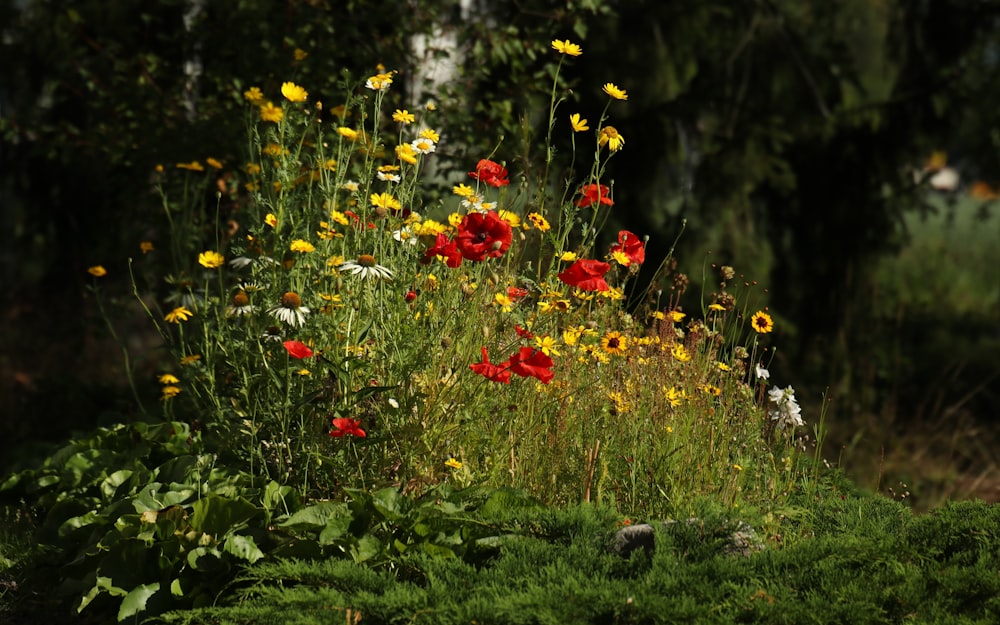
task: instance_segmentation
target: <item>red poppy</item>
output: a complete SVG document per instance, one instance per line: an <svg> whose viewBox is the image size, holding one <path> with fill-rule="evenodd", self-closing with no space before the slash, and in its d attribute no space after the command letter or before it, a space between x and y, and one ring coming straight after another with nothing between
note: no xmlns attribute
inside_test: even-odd
<svg viewBox="0 0 1000 625"><path fill-rule="evenodd" d="M467 214L459 226L455 242L463 257L472 261L484 261L486 257L501 257L512 243L512 230L510 224L499 217L495 211L484 213L475 212Z"/></svg>
<svg viewBox="0 0 1000 625"><path fill-rule="evenodd" d="M509 185L508 170L498 163L487 159L481 159L477 164L475 171L469 172L469 176L490 186L497 187Z"/></svg>
<svg viewBox="0 0 1000 625"><path fill-rule="evenodd" d="M470 369L492 381L509 384L511 376L511 370L508 362L497 364L490 363L486 347L481 347L482 358L482 362L468 365Z"/></svg>
<svg viewBox="0 0 1000 625"><path fill-rule="evenodd" d="M609 191L608 187L604 185L592 184L581 186L580 193L584 196L577 201L577 206L582 207L588 207L596 203L612 206L614 203L608 195Z"/></svg>
<svg viewBox="0 0 1000 625"><path fill-rule="evenodd" d="M453 239L449 239L444 233L439 233L433 246L426 250L424 256L421 260L422 264L429 264L435 257L440 256L445 257L447 266L451 268L456 268L460 266L462 261L462 255Z"/></svg>
<svg viewBox="0 0 1000 625"><path fill-rule="evenodd" d="M528 294L528 290L523 288L511 286L507 288L507 294L512 300L516 301L527 296Z"/></svg>
<svg viewBox="0 0 1000 625"><path fill-rule="evenodd" d="M630 231L623 230L618 233L618 243L612 245L609 252L621 251L626 255L631 263L638 264L642 264L645 259L645 247L643 241Z"/></svg>
<svg viewBox="0 0 1000 625"><path fill-rule="evenodd" d="M553 359L541 351L528 347L521 347L518 353L512 355L508 361L510 365L510 371L522 377L534 377L546 385L554 377L554 373L550 370L554 363Z"/></svg>
<svg viewBox="0 0 1000 625"><path fill-rule="evenodd" d="M532 339L535 335L527 329L523 328L519 325L515 325L515 330L519 337L527 339Z"/></svg>
<svg viewBox="0 0 1000 625"><path fill-rule="evenodd" d="M558 274L558 278L565 283L586 291L606 291L610 289L603 276L610 268L610 264L601 261L590 259L579 259L564 271Z"/></svg>
<svg viewBox="0 0 1000 625"><path fill-rule="evenodd" d="M404 296L404 302L410 303L416 300L418 296L417 292L411 289L406 292Z"/></svg>
<svg viewBox="0 0 1000 625"><path fill-rule="evenodd" d="M360 426L360 421L348 418L334 418L331 423L335 429L330 432L330 437L340 438L348 435L360 437L366 437L366 432Z"/></svg>
<svg viewBox="0 0 1000 625"><path fill-rule="evenodd" d="M303 343L295 340L289 340L282 343L284 347L290 356L297 359L301 359L310 357L314 354L313 350Z"/></svg>

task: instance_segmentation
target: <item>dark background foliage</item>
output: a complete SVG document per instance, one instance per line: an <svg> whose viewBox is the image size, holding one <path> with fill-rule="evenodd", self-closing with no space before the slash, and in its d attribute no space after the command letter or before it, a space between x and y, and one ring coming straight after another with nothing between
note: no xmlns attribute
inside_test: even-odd
<svg viewBox="0 0 1000 625"><path fill-rule="evenodd" d="M429 91L421 79L428 64L458 52L459 68L435 93L447 139L437 160L459 172L493 151L515 171L538 183L544 120L536 113L547 101L552 37L581 41L585 54L564 65L562 77L573 92L558 118L578 110L594 124L605 101L599 85L611 81L630 91L628 104L614 104L611 121L628 141L611 166L618 224L650 236L646 281L687 221L678 251L681 269L713 291L712 264L727 264L768 288L765 302L778 319L774 380L794 384L815 415L825 392L844 431L863 414L911 430L918 420L933 424L954 405L978 425L992 425L1000 399L996 305L957 317L947 301L914 306L915 293L900 289L887 304L875 278L878 264L906 246L909 216L948 208L929 201L926 180L913 176L933 149L947 150L966 179L1000 180L1000 63L1000 3L995 0L844 0L837 2L774 0L651 1L545 0L487 3L296 0L28 1L2 0L0 22L4 24L0 70L0 192L4 221L0 242L4 327L0 333L3 406L0 422L3 456L36 440L57 439L100 420L126 417L136 409L123 387L120 352L107 336L87 290L86 266L102 263L112 272L101 287L120 296L113 308L132 349L141 351L147 331L129 305L126 256L138 254L138 241L163 231L149 185L153 166L214 156L233 168L243 162L246 141L243 90L254 84L275 95L282 80L294 80L328 103L342 102L348 83L372 73L378 62L399 72L394 104L419 108ZM440 43L419 60L411 55L413 37L432 32ZM955 370L947 389L932 400L921 390L941 372ZM982 228L996 228L991 205L984 205ZM908 355L907 367L892 365L900 349ZM297 47L309 55L296 62Z"/></svg>

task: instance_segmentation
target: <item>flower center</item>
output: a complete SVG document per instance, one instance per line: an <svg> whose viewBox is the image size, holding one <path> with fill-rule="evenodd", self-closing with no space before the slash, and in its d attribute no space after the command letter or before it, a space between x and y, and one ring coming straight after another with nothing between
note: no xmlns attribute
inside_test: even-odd
<svg viewBox="0 0 1000 625"><path fill-rule="evenodd" d="M281 299L281 304L284 308L294 309L300 308L302 303L300 297L296 293L292 292L286 292Z"/></svg>
<svg viewBox="0 0 1000 625"><path fill-rule="evenodd" d="M236 307L246 307L249 303L249 299L245 291L238 291L232 298L232 305Z"/></svg>
<svg viewBox="0 0 1000 625"><path fill-rule="evenodd" d="M611 349L618 349L620 344L619 343L619 339L617 338L613 337L608 339L608 348Z"/></svg>
<svg viewBox="0 0 1000 625"><path fill-rule="evenodd" d="M357 264L363 267L374 267L377 263L375 257L371 255L364 254L359 256L357 260Z"/></svg>

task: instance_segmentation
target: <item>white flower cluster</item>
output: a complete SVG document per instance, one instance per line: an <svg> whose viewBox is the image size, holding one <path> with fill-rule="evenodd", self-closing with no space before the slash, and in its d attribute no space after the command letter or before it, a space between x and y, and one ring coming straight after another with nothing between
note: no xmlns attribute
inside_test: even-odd
<svg viewBox="0 0 1000 625"><path fill-rule="evenodd" d="M769 410L769 415L772 421L776 421L776 425L778 429L792 428L803 426L804 422L801 416L801 409L794 395L794 389L790 386L783 389L776 387L772 388L768 393L769 400L776 406Z"/></svg>

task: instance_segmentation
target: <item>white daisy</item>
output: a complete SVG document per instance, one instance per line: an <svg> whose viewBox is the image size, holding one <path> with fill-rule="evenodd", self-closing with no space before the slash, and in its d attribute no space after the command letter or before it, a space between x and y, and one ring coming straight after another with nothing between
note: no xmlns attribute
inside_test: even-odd
<svg viewBox="0 0 1000 625"><path fill-rule="evenodd" d="M245 290L241 289L232 296L230 305L226 309L226 316L240 316L252 313L256 308L250 304L248 295Z"/></svg>
<svg viewBox="0 0 1000 625"><path fill-rule="evenodd" d="M436 143L428 138L421 137L411 142L410 146L417 154L430 154L436 150Z"/></svg>
<svg viewBox="0 0 1000 625"><path fill-rule="evenodd" d="M302 305L301 299L299 295L293 292L287 292L282 296L279 304L269 309L268 313L280 321L289 325L296 326L303 326L310 309Z"/></svg>
<svg viewBox="0 0 1000 625"><path fill-rule="evenodd" d="M353 275L360 275L362 279L376 278L379 279L392 280L393 272L389 269L378 264L374 256L366 255L359 255L356 260L349 260L337 265L336 269L340 272L348 271Z"/></svg>

